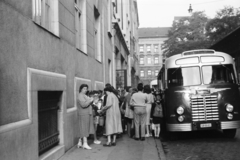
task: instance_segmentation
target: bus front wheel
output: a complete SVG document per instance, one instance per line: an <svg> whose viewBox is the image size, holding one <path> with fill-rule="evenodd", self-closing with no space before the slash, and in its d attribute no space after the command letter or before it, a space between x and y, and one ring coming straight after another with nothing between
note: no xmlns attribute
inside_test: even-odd
<svg viewBox="0 0 240 160"><path fill-rule="evenodd" d="M236 129L225 129L227 130L223 130L223 135L224 133L225 137L230 138L234 138L236 134Z"/></svg>

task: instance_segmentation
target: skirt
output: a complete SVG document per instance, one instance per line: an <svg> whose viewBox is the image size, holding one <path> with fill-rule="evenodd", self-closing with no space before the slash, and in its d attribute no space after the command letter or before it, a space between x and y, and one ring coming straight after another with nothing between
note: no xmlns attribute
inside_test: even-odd
<svg viewBox="0 0 240 160"><path fill-rule="evenodd" d="M80 138L87 137L91 134L94 134L94 127L93 123L94 124L92 115L79 115L79 126L80 134Z"/></svg>

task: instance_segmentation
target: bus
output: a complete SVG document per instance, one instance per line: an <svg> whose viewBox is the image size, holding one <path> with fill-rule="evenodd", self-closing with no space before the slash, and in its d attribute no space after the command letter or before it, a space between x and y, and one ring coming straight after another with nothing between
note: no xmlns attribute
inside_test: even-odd
<svg viewBox="0 0 240 160"><path fill-rule="evenodd" d="M240 97L238 87L238 82L234 60L231 56L225 53L207 49L200 49L198 50L192 50L183 52L183 53L172 56L166 59L165 64L160 71L158 75L158 85L163 91L163 108L165 119L165 123L167 131L174 132L194 131L203 130L222 130L225 135L231 138L235 137L236 129L240 127Z"/></svg>

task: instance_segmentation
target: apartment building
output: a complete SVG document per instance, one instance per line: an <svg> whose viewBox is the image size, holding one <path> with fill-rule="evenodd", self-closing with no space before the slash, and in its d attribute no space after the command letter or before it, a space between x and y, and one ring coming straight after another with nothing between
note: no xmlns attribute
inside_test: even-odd
<svg viewBox="0 0 240 160"><path fill-rule="evenodd" d="M116 76L119 70L125 72L126 76L122 78L120 74L121 83L118 86L132 85L132 79L137 79L138 76L132 71L137 70L135 64L137 59L131 58L136 56L135 50L138 40L137 31L139 23L138 21L137 2L134 0L119 1L115 0L23 0L19 1L9 0L2 0L0 3L0 43L0 65L1 69L0 76L1 77L0 84L1 88L0 95L0 159L22 160L57 159L70 149L76 145L79 137L79 132L76 100L80 84L88 84L90 90L96 90L103 89L106 83L111 83L114 87L118 87L116 81ZM134 59L131 64L130 59Z"/></svg>
<svg viewBox="0 0 240 160"><path fill-rule="evenodd" d="M156 77L161 68L163 64L163 54L162 45L167 38L168 30L169 32L170 27L158 27L156 28L139 28L139 45L138 47L139 51L138 55L139 65L139 72L140 80L144 85L148 84L150 85L153 80L156 80Z"/></svg>

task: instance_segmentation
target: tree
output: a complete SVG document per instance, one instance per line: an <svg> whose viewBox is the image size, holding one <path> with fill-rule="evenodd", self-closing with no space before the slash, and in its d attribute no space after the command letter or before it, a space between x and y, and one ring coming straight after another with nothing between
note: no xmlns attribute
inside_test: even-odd
<svg viewBox="0 0 240 160"><path fill-rule="evenodd" d="M215 18L209 21L206 26L206 34L211 42L212 45L227 35L234 30L240 26L240 8L234 8L230 6L225 6L224 8L217 12Z"/></svg>
<svg viewBox="0 0 240 160"><path fill-rule="evenodd" d="M168 35L168 40L164 41L163 47L164 53L166 57L169 57L173 55L178 54L184 51L194 49L208 48L210 46L207 38L205 34L205 26L208 22L208 18L207 17L203 11L199 11L201 12L194 12L191 16L182 18L174 21L172 27L169 32Z"/></svg>

